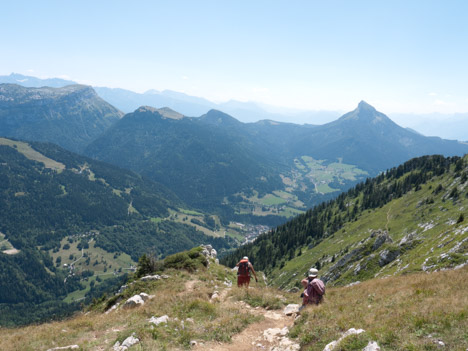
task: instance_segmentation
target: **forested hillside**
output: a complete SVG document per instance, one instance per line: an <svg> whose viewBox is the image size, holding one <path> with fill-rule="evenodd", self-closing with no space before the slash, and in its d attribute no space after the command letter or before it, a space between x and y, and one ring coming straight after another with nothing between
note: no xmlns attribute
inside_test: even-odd
<svg viewBox="0 0 468 351"><path fill-rule="evenodd" d="M468 197L468 158L433 156L426 156L411 160L376 177L359 184L331 201L322 203L290 221L257 238L255 242L241 247L234 253L224 258L223 263L231 267L243 256L248 256L257 269L266 271L276 284L290 287L299 283L300 277L294 277L300 272L306 272L312 265L320 269L324 280L334 284L346 284L354 281L368 279L375 275L408 273L413 271L432 270L464 264L468 259L468 228L466 224Z"/></svg>
<svg viewBox="0 0 468 351"><path fill-rule="evenodd" d="M169 216L169 209L176 209L184 205L174 194L163 186L147 180L132 172L79 156L51 144L28 143L0 138L0 271L2 283L0 287L0 323L4 324L29 322L70 310L61 302L71 292L82 290L82 296L92 288L112 279L116 280L144 253L149 253L161 257L204 243L212 243L218 250L230 246L225 239L210 237L190 226L164 219ZM88 277L100 273L104 278L93 277L91 286ZM22 313L26 309L30 311L26 314Z"/></svg>

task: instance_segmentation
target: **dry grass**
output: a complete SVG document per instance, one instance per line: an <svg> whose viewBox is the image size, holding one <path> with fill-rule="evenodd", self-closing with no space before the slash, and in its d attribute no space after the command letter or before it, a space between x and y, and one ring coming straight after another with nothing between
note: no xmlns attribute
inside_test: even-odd
<svg viewBox="0 0 468 351"><path fill-rule="evenodd" d="M146 292L157 296L141 307L131 310L118 310L107 314L103 313L105 302L94 307L92 311L79 314L70 320L12 329L0 329L0 350L46 350L52 347L77 344L84 350L108 350L117 341L122 341L133 333L142 341L133 350L175 350L188 349L191 340L202 342L213 340L226 343L233 336L261 317L256 309L252 309L252 314L237 301L243 301L254 307L261 306L269 309L280 308L291 302L300 303L299 294L283 294L278 290L257 285L248 290L234 287L229 293L223 292L225 279L234 280L235 276L222 266L212 265L209 270L203 270L195 274L174 271L170 272L170 279L144 284L135 284L124 293L125 298L137 292ZM351 328L361 328L367 330L364 334L348 339L340 346L339 350L361 350L369 340L377 341L383 350L439 350L438 340L445 342L445 350L466 350L468 346L468 267L454 271L446 271L428 274L419 274L371 280L352 287L328 289L324 304L307 308L290 332L290 337L298 339L305 350L323 350L326 344L339 338L343 332ZM149 318L166 314L172 319L168 324L154 327L147 322ZM227 303L211 302L210 298L215 289L226 298Z"/></svg>
<svg viewBox="0 0 468 351"><path fill-rule="evenodd" d="M145 305L131 310L120 309L107 314L103 312L105 302L96 306L89 312L77 314L74 318L65 321L48 323L20 328L0 329L0 350L16 350L27 351L46 350L53 347L77 344L84 350L108 350L117 341L122 341L133 333L142 341L134 350L175 350L188 348L191 340L206 340L229 341L232 335L236 334L258 318L238 307L222 308L220 303L210 302L210 298L214 290L220 290L223 286L222 281L230 274L223 268L218 266L210 268L211 273L201 272L199 276L204 277L204 281L198 279L198 275L192 275L185 272L171 271L169 279L146 284L136 283L124 293L125 298L135 293L144 292L156 295L154 299L147 301ZM171 319L167 325L153 326L147 321L153 316L157 316L168 315ZM189 280L191 289L185 289ZM190 317L194 322L186 320ZM217 277L224 278L221 282Z"/></svg>
<svg viewBox="0 0 468 351"><path fill-rule="evenodd" d="M342 333L351 328L362 328L367 332L342 350L362 350L361 344L370 340L376 340L383 350L435 350L439 347L435 344L440 340L444 342L446 350L466 350L468 346L468 268L463 269L425 274L418 274L368 281L352 287L328 289L325 304L309 307L290 334L299 338L304 350L323 350L326 344L339 338Z"/></svg>

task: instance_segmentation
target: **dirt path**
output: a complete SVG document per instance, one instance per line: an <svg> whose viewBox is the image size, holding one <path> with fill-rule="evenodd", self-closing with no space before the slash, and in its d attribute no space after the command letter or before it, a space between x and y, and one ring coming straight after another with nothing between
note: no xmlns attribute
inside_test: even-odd
<svg viewBox="0 0 468 351"><path fill-rule="evenodd" d="M294 316L286 316L282 310L276 311L269 311L259 307L253 308L242 301L233 302L227 297L230 289L224 289L220 294L221 303L227 306L230 304L242 305L242 308L255 315L260 315L264 317L261 321L251 324L240 333L233 336L231 343L210 342L198 344L192 349L196 351L254 351L265 350L288 351L299 350L299 346L292 343L287 337L288 330L294 323Z"/></svg>

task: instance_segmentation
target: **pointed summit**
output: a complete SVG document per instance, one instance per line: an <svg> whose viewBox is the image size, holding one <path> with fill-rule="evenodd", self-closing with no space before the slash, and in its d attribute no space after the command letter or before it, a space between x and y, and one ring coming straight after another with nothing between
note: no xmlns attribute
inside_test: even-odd
<svg viewBox="0 0 468 351"><path fill-rule="evenodd" d="M372 106L363 100L362 99L358 105L358 109L361 110L367 110L376 111L376 109Z"/></svg>
<svg viewBox="0 0 468 351"><path fill-rule="evenodd" d="M358 104L356 109L342 116L338 121L350 121L361 123L364 125L375 124L373 125L379 124L383 124L387 125L390 124L394 124L386 115L378 111L372 106L363 100Z"/></svg>

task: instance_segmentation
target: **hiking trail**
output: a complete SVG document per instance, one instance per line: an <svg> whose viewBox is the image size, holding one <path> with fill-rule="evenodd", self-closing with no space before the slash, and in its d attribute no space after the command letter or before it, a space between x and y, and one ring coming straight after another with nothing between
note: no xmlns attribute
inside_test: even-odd
<svg viewBox="0 0 468 351"><path fill-rule="evenodd" d="M286 351L292 351L299 350L299 345L294 343L287 338L287 333L294 323L295 313L291 316L286 316L282 310L269 310L259 307L252 307L243 301L235 301L228 295L232 288L226 288L220 291L220 302L223 306L228 307L233 305L240 306L246 311L254 315L264 317L262 320L248 325L243 331L233 336L231 342L225 343L213 341L207 342L197 344L192 350L199 351L254 351L263 350ZM188 282L185 286L194 286Z"/></svg>

